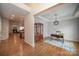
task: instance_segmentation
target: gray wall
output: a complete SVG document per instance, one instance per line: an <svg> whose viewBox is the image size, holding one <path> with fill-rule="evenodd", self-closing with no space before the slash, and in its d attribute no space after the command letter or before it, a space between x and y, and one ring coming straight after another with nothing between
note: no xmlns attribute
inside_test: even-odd
<svg viewBox="0 0 79 59"><path fill-rule="evenodd" d="M48 33L49 37L51 35L49 34L56 33L56 31L60 31L64 33L64 39L66 40L75 41L79 41L79 36L78 38L79 34L79 18L74 18L76 19L64 20L60 21L60 24L56 26L57 25L53 25L53 23L48 23Z"/></svg>

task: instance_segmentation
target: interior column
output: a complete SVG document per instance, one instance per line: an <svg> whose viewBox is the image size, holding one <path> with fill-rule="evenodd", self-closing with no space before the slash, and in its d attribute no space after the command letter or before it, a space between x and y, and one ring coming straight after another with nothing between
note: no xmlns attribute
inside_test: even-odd
<svg viewBox="0 0 79 59"><path fill-rule="evenodd" d="M24 21L24 28L25 38L25 42L26 42L32 46L33 48L35 46L34 41L34 19L33 15L29 13L25 18Z"/></svg>

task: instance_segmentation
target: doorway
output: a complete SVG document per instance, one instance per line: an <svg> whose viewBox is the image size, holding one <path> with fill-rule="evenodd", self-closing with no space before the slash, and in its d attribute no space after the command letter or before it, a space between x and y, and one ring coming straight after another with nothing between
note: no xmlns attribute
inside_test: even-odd
<svg viewBox="0 0 79 59"><path fill-rule="evenodd" d="M10 20L9 23L10 24L9 28L10 32L8 33L15 35L16 34L19 38L24 39L24 20Z"/></svg>

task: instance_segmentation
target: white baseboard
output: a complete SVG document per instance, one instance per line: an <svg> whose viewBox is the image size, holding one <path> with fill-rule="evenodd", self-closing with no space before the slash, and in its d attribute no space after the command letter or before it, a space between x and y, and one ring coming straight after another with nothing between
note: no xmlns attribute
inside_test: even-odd
<svg viewBox="0 0 79 59"><path fill-rule="evenodd" d="M35 46L28 42L29 41L24 40L26 43L33 47L35 47Z"/></svg>
<svg viewBox="0 0 79 59"><path fill-rule="evenodd" d="M79 40L73 40L63 39L66 40L74 42L79 42Z"/></svg>

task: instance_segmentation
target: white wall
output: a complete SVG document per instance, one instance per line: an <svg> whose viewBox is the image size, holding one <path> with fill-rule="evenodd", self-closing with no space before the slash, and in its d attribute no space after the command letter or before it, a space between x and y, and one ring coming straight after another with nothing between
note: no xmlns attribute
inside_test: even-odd
<svg viewBox="0 0 79 59"><path fill-rule="evenodd" d="M9 27L9 33L13 33L13 22L11 21L8 23L10 24Z"/></svg>
<svg viewBox="0 0 79 59"><path fill-rule="evenodd" d="M2 40L8 39L9 35L9 20L5 19L2 18Z"/></svg>
<svg viewBox="0 0 79 59"><path fill-rule="evenodd" d="M48 33L50 37L50 34L55 33L57 32L55 31L60 31L64 33L64 39L66 40L75 41L79 41L79 36L78 38L79 32L78 31L79 29L79 25L78 27L79 23L79 18L74 18L76 19L66 20L60 21L60 24L56 26L57 25L53 25L53 23L48 23Z"/></svg>
<svg viewBox="0 0 79 59"><path fill-rule="evenodd" d="M34 47L35 46L34 41L34 19L32 15L33 14L29 14L25 17L24 22L24 27L25 33L24 31L25 35L25 42L26 42L32 46Z"/></svg>
<svg viewBox="0 0 79 59"><path fill-rule="evenodd" d="M35 23L42 23L43 25L43 36L44 38L48 36L47 25L48 23L46 21L45 22L43 18L35 17Z"/></svg>

